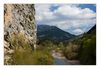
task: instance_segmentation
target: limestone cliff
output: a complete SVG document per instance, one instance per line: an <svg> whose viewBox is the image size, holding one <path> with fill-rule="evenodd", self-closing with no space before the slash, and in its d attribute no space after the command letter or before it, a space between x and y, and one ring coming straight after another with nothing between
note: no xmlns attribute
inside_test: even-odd
<svg viewBox="0 0 100 69"><path fill-rule="evenodd" d="M6 64L10 64L9 62L10 58L10 54L13 53L14 50L13 49L11 46L11 44L10 44L8 39L12 37L12 35L19 35L19 33L23 33L27 38L27 39L30 44L34 44L34 47L33 48L37 47L36 46L35 42L36 44L36 30L35 17L35 13L34 4L4 4L4 63Z"/></svg>

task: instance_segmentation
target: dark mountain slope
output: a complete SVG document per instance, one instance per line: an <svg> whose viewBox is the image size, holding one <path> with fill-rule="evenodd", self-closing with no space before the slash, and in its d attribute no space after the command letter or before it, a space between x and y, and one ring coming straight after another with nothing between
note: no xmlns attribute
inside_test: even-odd
<svg viewBox="0 0 100 69"><path fill-rule="evenodd" d="M37 28L37 37L39 40L46 39L52 40L55 41L62 41L70 39L76 36L74 35L73 35L58 28L58 27L46 25L38 25Z"/></svg>
<svg viewBox="0 0 100 69"><path fill-rule="evenodd" d="M96 34L96 25L92 27L87 33L88 34Z"/></svg>

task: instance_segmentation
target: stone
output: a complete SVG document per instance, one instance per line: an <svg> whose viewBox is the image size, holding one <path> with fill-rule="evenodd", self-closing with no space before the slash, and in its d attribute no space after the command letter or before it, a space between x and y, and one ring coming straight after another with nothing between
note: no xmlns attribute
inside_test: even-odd
<svg viewBox="0 0 100 69"><path fill-rule="evenodd" d="M34 4L4 4L4 59L5 59L4 63L7 64L11 64L7 62L10 60L10 55L8 55L14 52L13 48L12 50L11 48L12 48L10 44L10 41L8 39L12 37L12 35L19 35L17 34L22 33L27 37L26 41L27 39L31 45L32 43L36 49L36 31L35 16L35 11Z"/></svg>

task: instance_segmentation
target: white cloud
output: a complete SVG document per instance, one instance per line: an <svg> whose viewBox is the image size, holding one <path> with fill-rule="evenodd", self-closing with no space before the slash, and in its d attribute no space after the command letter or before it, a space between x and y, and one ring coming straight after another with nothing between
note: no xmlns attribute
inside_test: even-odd
<svg viewBox="0 0 100 69"><path fill-rule="evenodd" d="M55 17L53 13L53 12L50 11L50 8L52 5L45 4L41 5L37 5L39 4L35 5L36 11L36 20L43 21L41 20L52 19Z"/></svg>
<svg viewBox="0 0 100 69"><path fill-rule="evenodd" d="M77 35L85 32L81 29L76 29L72 31L74 32L72 33L75 33Z"/></svg>
<svg viewBox="0 0 100 69"><path fill-rule="evenodd" d="M55 11L56 14L60 14L67 17L72 18L83 18L88 19L86 18L91 18L95 17L96 14L91 10L89 8L81 9L82 8L75 6L65 5L60 7L56 10Z"/></svg>
<svg viewBox="0 0 100 69"><path fill-rule="evenodd" d="M75 5L77 4L66 4L68 5L64 4L37 4L35 5L36 11L36 20L38 24L40 24L53 25L58 27L62 29L63 30L70 32L70 33L78 35L79 34L83 34L81 33L88 31L96 22L96 18L95 20L96 16L96 13L92 10L88 8L81 9L83 8L79 7L79 4ZM59 7L53 10L55 11L51 11L50 7L51 8L54 6L58 6Z"/></svg>
<svg viewBox="0 0 100 69"><path fill-rule="evenodd" d="M55 13L56 13L68 16L74 16L80 13L79 9L80 10L81 9L76 7L72 7L69 5L65 5L60 7L56 10L55 9Z"/></svg>

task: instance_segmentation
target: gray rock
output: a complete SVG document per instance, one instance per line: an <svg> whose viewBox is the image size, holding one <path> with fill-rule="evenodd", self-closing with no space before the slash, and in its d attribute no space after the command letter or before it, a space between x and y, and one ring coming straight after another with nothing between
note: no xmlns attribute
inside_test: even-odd
<svg viewBox="0 0 100 69"><path fill-rule="evenodd" d="M8 54L8 53L12 53L13 51L11 48L11 44L10 46L8 38L10 38L13 36L11 35L17 34L17 35L22 32L23 34L24 32L24 34L27 38L27 39L31 45L32 43L36 49L36 30L35 17L35 13L34 4L5 4L4 7L4 39L5 43L4 41L5 57L4 56L5 60L5 64L9 64L8 61L9 61L10 57ZM7 58L9 57L9 59Z"/></svg>

